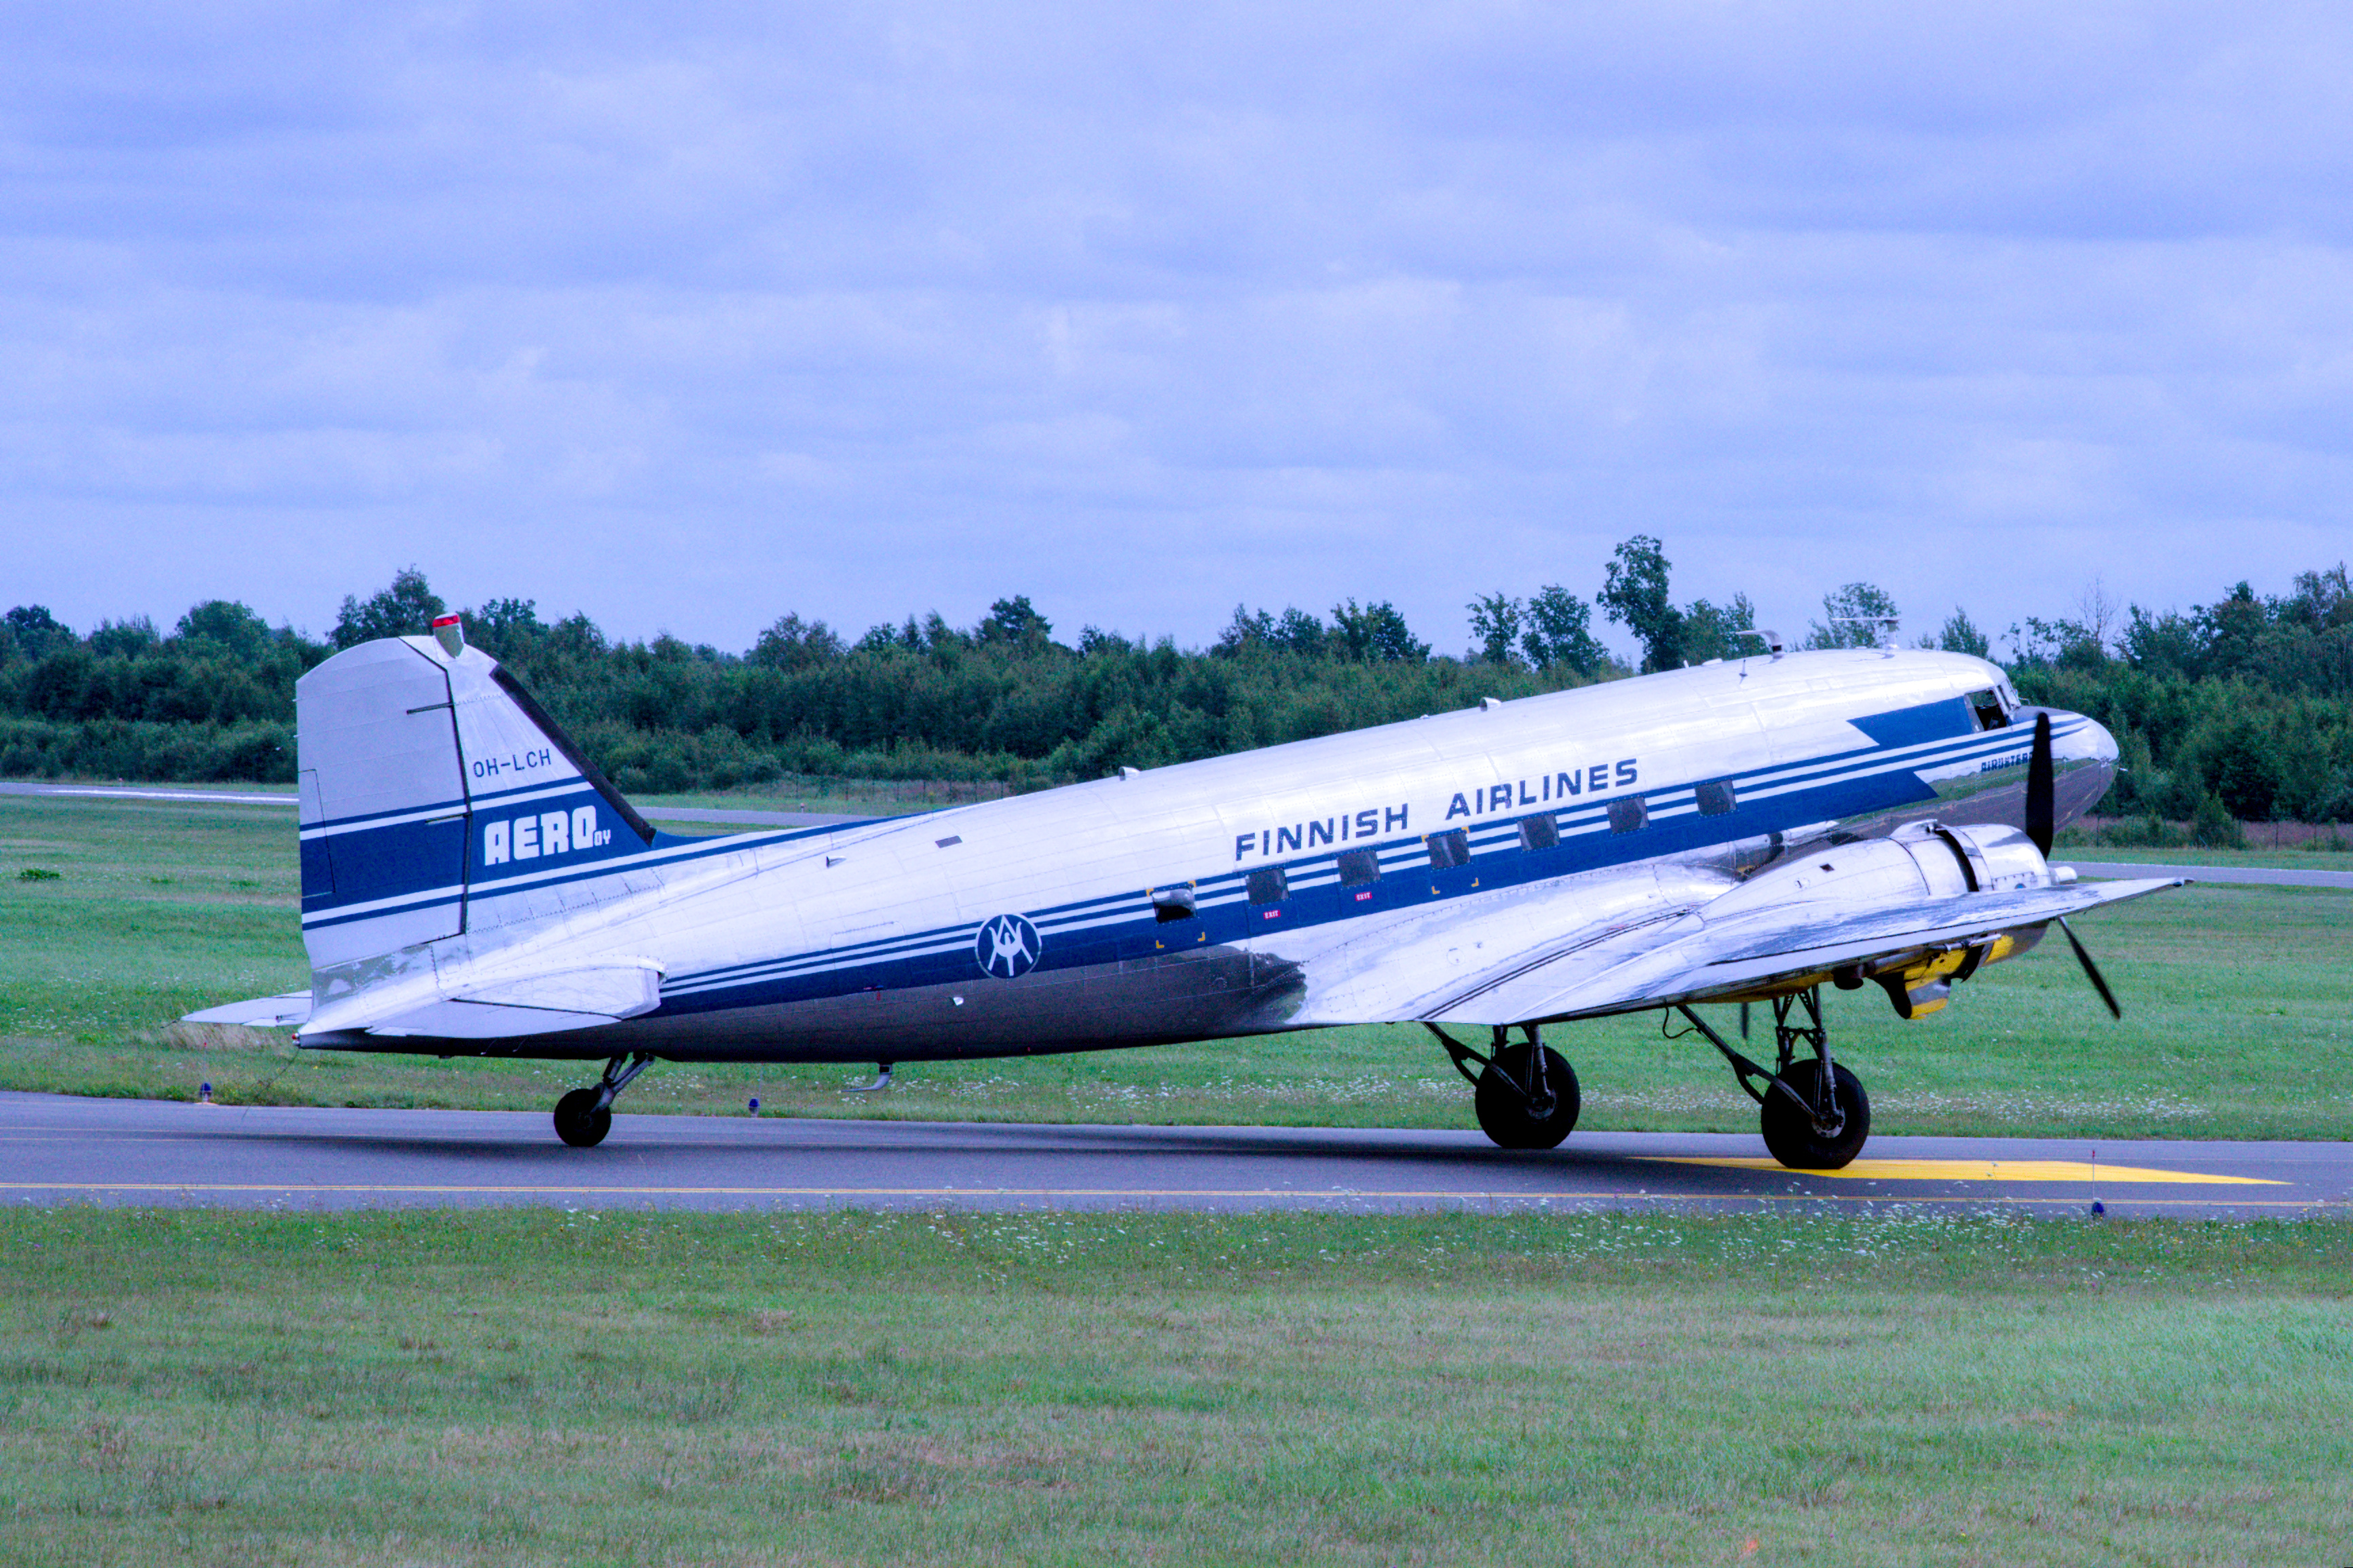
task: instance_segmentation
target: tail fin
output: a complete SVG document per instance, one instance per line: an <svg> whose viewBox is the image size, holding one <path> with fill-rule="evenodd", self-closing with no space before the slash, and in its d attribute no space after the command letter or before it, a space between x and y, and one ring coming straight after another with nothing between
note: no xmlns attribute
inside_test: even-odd
<svg viewBox="0 0 2353 1568"><path fill-rule="evenodd" d="M468 927L470 906L497 893L537 887L650 847L654 831L507 672L480 651L460 646L454 654L431 637L406 637L366 643L328 659L297 682L303 929L314 970L350 964L459 934Z"/></svg>

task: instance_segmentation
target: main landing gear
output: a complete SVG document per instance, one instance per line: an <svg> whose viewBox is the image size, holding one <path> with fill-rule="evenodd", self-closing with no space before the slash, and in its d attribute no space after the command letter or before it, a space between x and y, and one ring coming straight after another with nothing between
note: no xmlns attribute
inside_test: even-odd
<svg viewBox="0 0 2353 1568"><path fill-rule="evenodd" d="M1576 1074L1561 1055L1540 1044L1535 1025L1521 1025L1525 1042L1511 1043L1506 1026L1493 1026L1490 1055L1484 1056L1450 1037L1435 1025L1425 1024L1448 1053L1458 1071L1474 1086L1474 1109L1482 1129L1501 1147L1516 1150L1546 1150L1557 1146L1574 1127L1582 1106Z"/></svg>
<svg viewBox="0 0 2353 1568"><path fill-rule="evenodd" d="M1870 1100L1857 1077L1831 1058L1817 987L1772 999L1777 1045L1777 1068L1769 1071L1736 1050L1686 1005L1676 1008L1730 1063L1742 1088L1759 1103L1761 1133L1768 1150L1782 1165L1798 1170L1837 1170L1858 1156L1870 1134ZM1801 1044L1811 1047L1812 1057L1800 1059L1795 1053Z"/></svg>
<svg viewBox="0 0 2353 1568"><path fill-rule="evenodd" d="M609 1060L597 1085L569 1091L559 1100L554 1110L554 1126L561 1141L573 1147L592 1147L601 1142L610 1130L613 1103L618 1093L653 1061L652 1054L640 1052L630 1056L617 1056Z"/></svg>

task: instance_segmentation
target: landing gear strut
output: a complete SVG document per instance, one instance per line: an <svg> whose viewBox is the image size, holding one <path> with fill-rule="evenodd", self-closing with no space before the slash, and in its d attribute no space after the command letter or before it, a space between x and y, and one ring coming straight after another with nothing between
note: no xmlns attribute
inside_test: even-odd
<svg viewBox="0 0 2353 1568"><path fill-rule="evenodd" d="M592 1147L601 1142L610 1130L613 1102L620 1091L653 1061L651 1054L640 1052L630 1056L616 1056L608 1061L597 1086L572 1090L562 1097L554 1107L554 1122L558 1137L572 1147Z"/></svg>
<svg viewBox="0 0 2353 1568"><path fill-rule="evenodd" d="M1778 1055L1776 1068L1770 1072L1736 1050L1686 1005L1676 1008L1730 1063L1742 1088L1760 1104L1760 1131L1769 1152L1782 1165L1798 1170L1837 1170L1850 1163L1863 1148L1870 1130L1870 1101L1857 1076L1832 1061L1817 987L1772 999ZM1812 1058L1801 1059L1795 1054L1800 1043L1812 1048ZM1803 1018L1792 1022L1802 1005Z"/></svg>
<svg viewBox="0 0 2353 1568"><path fill-rule="evenodd" d="M1511 1044L1506 1026L1493 1026L1490 1055L1484 1056L1450 1037L1434 1025L1425 1024L1447 1051L1458 1071L1474 1086L1474 1110L1482 1131L1500 1147L1516 1150L1546 1150L1557 1146L1574 1127L1582 1105L1576 1074L1561 1055L1540 1044L1535 1025L1522 1025L1525 1043Z"/></svg>

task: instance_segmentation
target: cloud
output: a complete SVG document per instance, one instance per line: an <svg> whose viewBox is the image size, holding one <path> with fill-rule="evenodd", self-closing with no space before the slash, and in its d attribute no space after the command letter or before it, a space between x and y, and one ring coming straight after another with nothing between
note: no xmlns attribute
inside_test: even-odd
<svg viewBox="0 0 2353 1568"><path fill-rule="evenodd" d="M700 7L676 17L615 6L73 8L0 22L0 497L20 538L10 590L81 623L224 594L311 626L413 560L453 599L536 595L545 608L738 647L787 607L855 626L934 606L968 622L999 594L1028 592L1056 619L1206 640L1234 605L1391 598L1442 648L1457 642L1471 595L1558 581L1589 594L1612 543L1636 531L1664 538L1684 596L1746 591L1788 625L1850 578L1882 582L1926 630L1960 602L1986 625L2055 611L2092 575L2146 603L2182 603L2343 554L2348 321L2346 22L2322 8L1784 6L1715 2L1635 7Z"/></svg>

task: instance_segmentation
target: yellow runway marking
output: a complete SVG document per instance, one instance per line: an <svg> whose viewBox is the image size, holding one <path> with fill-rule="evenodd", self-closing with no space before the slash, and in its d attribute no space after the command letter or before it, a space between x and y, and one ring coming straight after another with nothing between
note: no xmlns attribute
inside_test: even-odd
<svg viewBox="0 0 2353 1568"><path fill-rule="evenodd" d="M1653 1162L1845 1179L1914 1181L1983 1181L2027 1183L2248 1184L2287 1184L2272 1179L2079 1162L1929 1159L1859 1159L1839 1170L1791 1172L1770 1158L1637 1156Z"/></svg>

